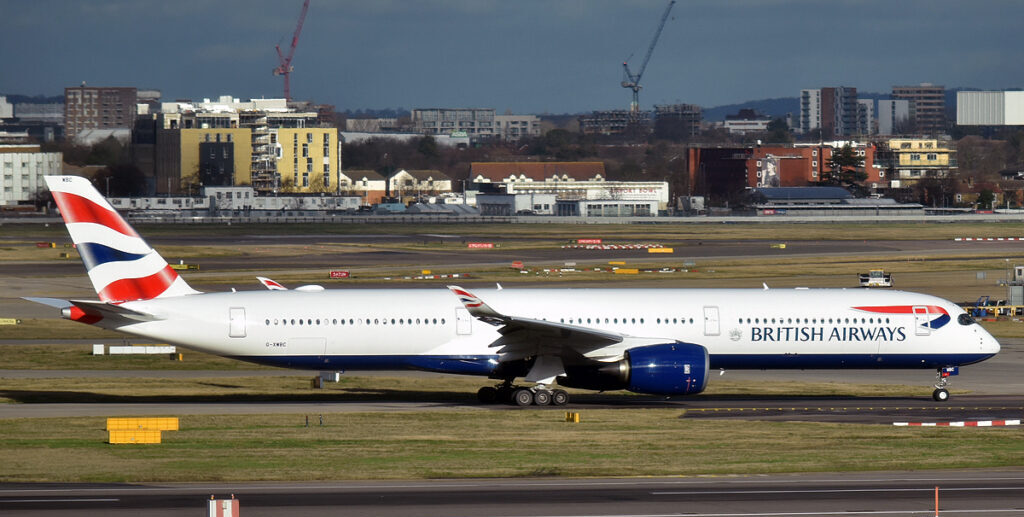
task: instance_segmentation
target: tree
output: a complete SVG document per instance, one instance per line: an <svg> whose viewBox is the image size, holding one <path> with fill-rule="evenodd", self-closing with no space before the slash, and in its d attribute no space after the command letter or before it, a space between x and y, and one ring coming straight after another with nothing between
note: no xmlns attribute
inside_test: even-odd
<svg viewBox="0 0 1024 517"><path fill-rule="evenodd" d="M841 150L833 152L828 164L829 170L822 171L822 183L827 185L844 186L842 185L851 186L867 179L867 174L863 170L863 166L864 160L847 143Z"/></svg>
<svg viewBox="0 0 1024 517"><path fill-rule="evenodd" d="M139 196L145 194L147 190L146 182L139 168L129 163L117 163L100 170L93 179L93 183L100 192L106 192L109 185L109 195L115 197Z"/></svg>
<svg viewBox="0 0 1024 517"><path fill-rule="evenodd" d="M427 159L436 158L439 156L436 140L431 135L427 135L420 139L416 150Z"/></svg>
<svg viewBox="0 0 1024 517"><path fill-rule="evenodd" d="M767 133L765 136L765 141L771 143L791 143L794 139L784 118L778 117L769 122L767 129Z"/></svg>
<svg viewBox="0 0 1024 517"><path fill-rule="evenodd" d="M993 191L989 189L983 189L979 194L977 199L977 203L978 209L985 210L991 210L993 202L995 201L995 197Z"/></svg>

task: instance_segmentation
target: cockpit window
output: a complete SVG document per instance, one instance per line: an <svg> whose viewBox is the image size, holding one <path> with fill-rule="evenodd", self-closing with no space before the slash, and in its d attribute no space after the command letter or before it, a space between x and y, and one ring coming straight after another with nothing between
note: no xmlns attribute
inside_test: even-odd
<svg viewBox="0 0 1024 517"><path fill-rule="evenodd" d="M970 325L976 323L973 317L966 313L958 315L958 323L965 326Z"/></svg>

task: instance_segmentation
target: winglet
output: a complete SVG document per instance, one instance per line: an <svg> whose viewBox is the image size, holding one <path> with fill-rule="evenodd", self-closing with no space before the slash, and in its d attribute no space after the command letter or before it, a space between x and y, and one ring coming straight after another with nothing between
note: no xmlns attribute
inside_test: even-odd
<svg viewBox="0 0 1024 517"><path fill-rule="evenodd" d="M264 277L259 277L258 275L257 279L269 290L288 290L283 285L271 279Z"/></svg>
<svg viewBox="0 0 1024 517"><path fill-rule="evenodd" d="M494 325L498 325L506 323L507 317L498 313L491 308L478 297L458 286L448 286L449 290L458 297L461 302L473 317Z"/></svg>

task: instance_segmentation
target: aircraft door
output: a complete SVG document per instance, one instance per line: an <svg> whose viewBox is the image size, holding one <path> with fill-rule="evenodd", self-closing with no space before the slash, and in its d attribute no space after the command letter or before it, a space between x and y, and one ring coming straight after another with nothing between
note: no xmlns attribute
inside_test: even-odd
<svg viewBox="0 0 1024 517"><path fill-rule="evenodd" d="M472 323L473 317L469 314L468 310L462 307L456 308L456 333L459 335L468 335L472 333Z"/></svg>
<svg viewBox="0 0 1024 517"><path fill-rule="evenodd" d="M246 324L245 309L240 307L229 308L229 337L234 338L242 338L246 337Z"/></svg>
<svg viewBox="0 0 1024 517"><path fill-rule="evenodd" d="M930 326L928 308L924 306L913 306L912 310L913 310L915 330L915 334L919 336L926 336L930 334Z"/></svg>
<svg viewBox="0 0 1024 517"><path fill-rule="evenodd" d="M719 309L717 306L706 306L703 308L704 320L704 334L707 336L716 336L720 334Z"/></svg>

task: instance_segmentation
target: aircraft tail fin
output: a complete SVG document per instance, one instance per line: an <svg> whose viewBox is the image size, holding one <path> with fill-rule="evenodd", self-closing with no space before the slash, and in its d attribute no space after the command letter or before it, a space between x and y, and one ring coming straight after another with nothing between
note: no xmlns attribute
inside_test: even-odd
<svg viewBox="0 0 1024 517"><path fill-rule="evenodd" d="M45 180L55 200L70 235L84 263L93 286L101 301L113 303L194 294L199 294L185 282L155 250L151 248L102 196L86 178L74 176L46 176Z"/></svg>

